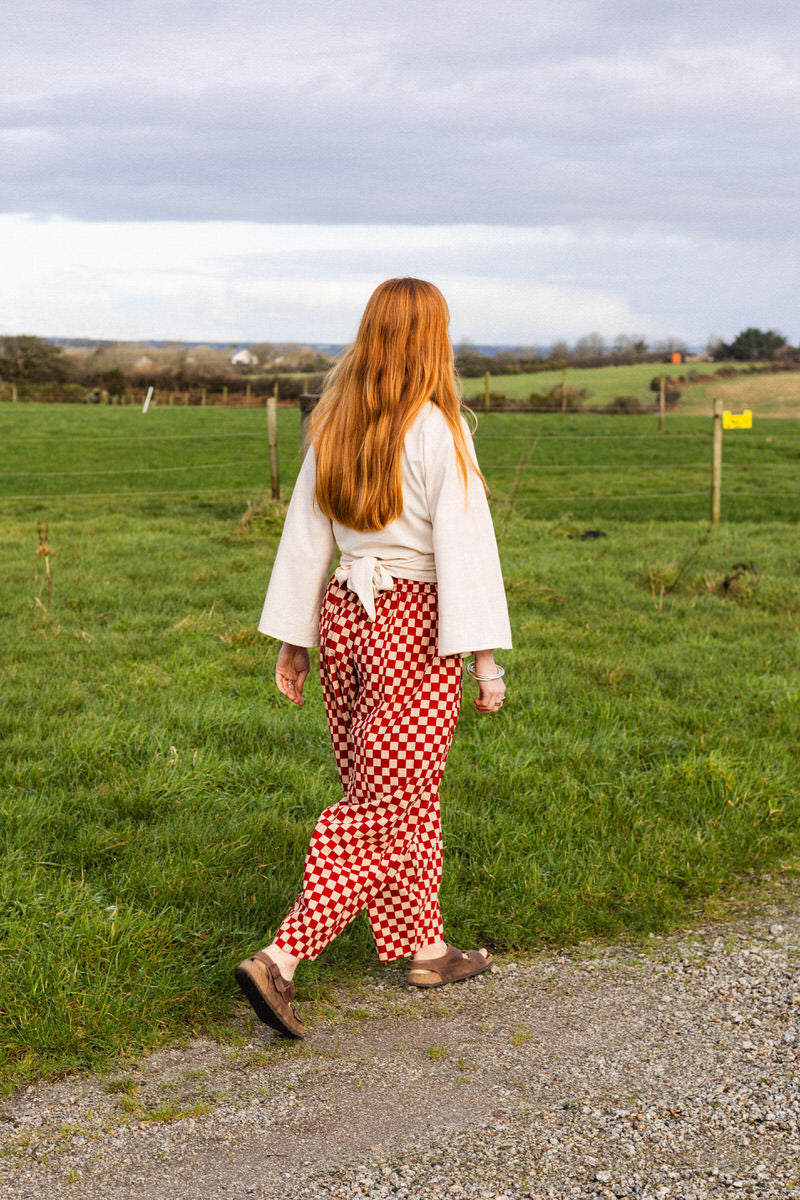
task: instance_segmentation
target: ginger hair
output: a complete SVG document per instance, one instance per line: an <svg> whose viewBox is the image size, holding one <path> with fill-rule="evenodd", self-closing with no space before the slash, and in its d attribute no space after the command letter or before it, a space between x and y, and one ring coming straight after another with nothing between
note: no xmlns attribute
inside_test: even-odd
<svg viewBox="0 0 800 1200"><path fill-rule="evenodd" d="M462 423L462 405L448 330L450 313L442 293L432 283L409 277L386 280L371 294L355 340L326 378L324 392L312 416L312 435L316 461L316 500L321 511L344 526L361 531L379 531L402 513L402 451L406 433L428 400L441 410L453 435L458 468L466 492L470 468L485 482L468 450Z"/></svg>

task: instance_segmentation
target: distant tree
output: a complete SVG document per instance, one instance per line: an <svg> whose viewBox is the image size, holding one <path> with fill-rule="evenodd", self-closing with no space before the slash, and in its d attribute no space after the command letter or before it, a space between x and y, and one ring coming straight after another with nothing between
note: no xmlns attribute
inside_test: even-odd
<svg viewBox="0 0 800 1200"><path fill-rule="evenodd" d="M266 342L257 342L249 344L248 348L257 358L260 365L264 368L268 367L272 362L277 352L272 343Z"/></svg>
<svg viewBox="0 0 800 1200"><path fill-rule="evenodd" d="M282 373L291 373L300 372L307 373L326 372L333 364L333 357L320 353L309 346L298 343L277 343L272 346L271 361L269 365L271 370L278 369ZM250 349L257 352L258 347L254 344Z"/></svg>
<svg viewBox="0 0 800 1200"><path fill-rule="evenodd" d="M612 351L617 354L635 357L647 354L648 350L648 344L646 339L643 335L636 333L627 334L625 333L619 333L612 344Z"/></svg>
<svg viewBox="0 0 800 1200"><path fill-rule="evenodd" d="M515 367L519 368L519 363L522 356L521 350L515 349L499 350L494 356L495 370L499 373L508 373L508 370Z"/></svg>
<svg viewBox="0 0 800 1200"><path fill-rule="evenodd" d="M455 353L455 363L458 373L463 377L478 377L486 372L495 370L495 359L482 354L471 342L461 341Z"/></svg>
<svg viewBox="0 0 800 1200"><path fill-rule="evenodd" d="M181 369L182 374L189 384L200 382L211 377L234 376L234 370L230 362L230 352L219 348L206 345L199 345L189 348L184 358Z"/></svg>
<svg viewBox="0 0 800 1200"><path fill-rule="evenodd" d="M0 377L11 382L46 382L63 380L67 373L67 366L63 358L61 348L53 345L45 340L31 335L0 337Z"/></svg>
<svg viewBox="0 0 800 1200"><path fill-rule="evenodd" d="M547 359L555 361L566 361L570 355L569 345L563 340L558 340L549 347L547 354Z"/></svg>
<svg viewBox="0 0 800 1200"><path fill-rule="evenodd" d="M680 353L683 357L688 353L689 349L684 340L674 336L669 336L654 343L653 348L654 353L668 359L674 353Z"/></svg>
<svg viewBox="0 0 800 1200"><path fill-rule="evenodd" d="M741 331L731 344L720 342L713 352L714 360L732 359L738 361L772 360L787 344L787 339L776 330L763 331L753 326Z"/></svg>
<svg viewBox="0 0 800 1200"><path fill-rule="evenodd" d="M122 397L126 391L128 382L124 372L116 366L102 375L101 380L102 386L108 393L110 397L115 398Z"/></svg>
<svg viewBox="0 0 800 1200"><path fill-rule="evenodd" d="M590 359L601 358L605 354L606 344L604 339L600 333L596 332L592 332L582 337L576 341L574 349L575 357L583 359L592 358Z"/></svg>

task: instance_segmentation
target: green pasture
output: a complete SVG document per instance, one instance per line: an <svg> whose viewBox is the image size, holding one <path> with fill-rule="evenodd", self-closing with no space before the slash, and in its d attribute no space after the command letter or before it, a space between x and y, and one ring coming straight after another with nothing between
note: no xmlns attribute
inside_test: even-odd
<svg viewBox="0 0 800 1200"><path fill-rule="evenodd" d="M603 406L619 395L636 395L645 403L653 403L654 396L649 387L651 380L664 372L682 372L684 368L672 367L657 363L642 363L625 366L611 366L595 368L576 368L567 370L567 383L570 388L587 389L592 393L586 404ZM562 383L562 369L525 374L491 375L491 390L513 399L525 399L532 393L546 393ZM463 379L464 396L469 400L482 397L484 393L484 378Z"/></svg>
<svg viewBox="0 0 800 1200"><path fill-rule="evenodd" d="M696 370L700 382L680 384L681 397L678 410L681 415L711 415L714 396L720 395L729 407L737 411L748 406L761 415L775 416L788 415L794 418L800 416L800 371L746 374L722 380L708 378L723 366L731 366L742 372L743 364L704 363L673 365L658 363L641 363L629 365L588 368L569 368L567 372L567 388L589 391L583 407L604 408L619 396L635 396L644 407L656 410L657 394L650 389L651 382L663 373L669 376L686 376ZM534 393L545 394L562 385L563 374L560 369L527 374L491 375L490 390L514 400L524 400ZM486 383L482 377L462 380L465 397L480 410Z"/></svg>
<svg viewBox="0 0 800 1200"><path fill-rule="evenodd" d="M93 1064L226 1021L234 995L232 965L264 942L296 894L308 837L319 810L339 796L319 691L312 681L303 711L284 703L271 685L276 646L254 631L286 504L263 502L268 483L265 412L247 409L135 409L0 405L0 641L4 663L0 721L0 1062L4 1084ZM759 421L753 431L725 434L722 524L708 533L709 422L674 414L663 436L649 417L481 415L476 444L490 484L516 644L500 658L507 668L508 704L499 718L477 715L470 683L442 791L446 846L443 904L452 941L518 952L593 936L637 936L670 927L720 902L748 869L796 870L800 864L800 791L798 787L798 427L793 421ZM373 960L369 934L361 918L300 980L300 998L322 994L326 980ZM278 412L283 495L299 467L297 411ZM49 596L38 530L46 524L52 578Z"/></svg>

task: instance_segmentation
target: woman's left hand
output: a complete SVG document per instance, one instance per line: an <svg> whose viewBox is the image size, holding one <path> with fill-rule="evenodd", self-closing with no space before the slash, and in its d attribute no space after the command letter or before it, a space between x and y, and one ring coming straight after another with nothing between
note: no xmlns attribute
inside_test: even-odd
<svg viewBox="0 0 800 1200"><path fill-rule="evenodd" d="M310 668L310 660L307 648L283 642L278 655L275 677L278 690L295 704L301 707L304 703L302 692L304 683Z"/></svg>

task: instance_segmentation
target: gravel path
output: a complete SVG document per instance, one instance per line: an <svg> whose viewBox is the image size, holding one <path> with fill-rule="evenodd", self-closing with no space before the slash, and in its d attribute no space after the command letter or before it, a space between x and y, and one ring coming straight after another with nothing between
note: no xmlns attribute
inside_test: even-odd
<svg viewBox="0 0 800 1200"><path fill-rule="evenodd" d="M502 962L490 975L435 993L409 990L397 968L379 968L363 987L340 990L335 1006L302 1009L314 1028L305 1044L282 1042L240 1010L232 1043L200 1041L162 1051L104 1077L82 1077L26 1088L0 1106L0 1196L5 1200L69 1196L90 1200L341 1200L355 1198L605 1198L653 1200L735 1197L800 1198L800 881L765 881L754 891L740 916L634 946L584 945L567 954L542 954L525 963Z"/></svg>

